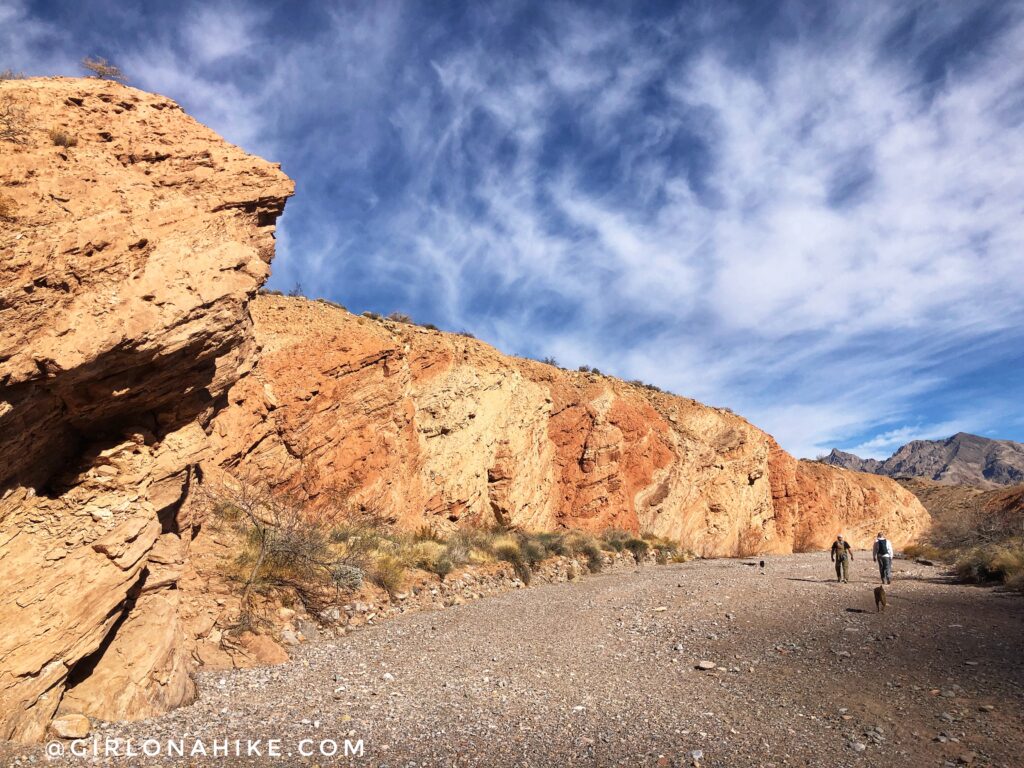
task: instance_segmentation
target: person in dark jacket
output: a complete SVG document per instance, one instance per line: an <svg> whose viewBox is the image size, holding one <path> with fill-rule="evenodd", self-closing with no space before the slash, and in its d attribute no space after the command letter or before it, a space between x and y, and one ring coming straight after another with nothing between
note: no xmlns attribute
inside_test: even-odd
<svg viewBox="0 0 1024 768"><path fill-rule="evenodd" d="M838 582L844 583L848 583L848 563L853 560L852 550L848 542L846 542L840 533L835 542L833 542L831 549L831 558L835 565L836 573Z"/></svg>

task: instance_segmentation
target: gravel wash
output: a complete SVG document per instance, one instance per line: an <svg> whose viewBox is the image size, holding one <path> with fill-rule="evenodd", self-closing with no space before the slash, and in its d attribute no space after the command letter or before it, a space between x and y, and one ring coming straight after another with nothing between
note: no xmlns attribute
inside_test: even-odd
<svg viewBox="0 0 1024 768"><path fill-rule="evenodd" d="M7 764L189 766L277 765L460 766L1017 766L1024 764L1024 598L992 589L950 584L939 569L897 559L886 612L876 614L872 592L877 572L867 553L857 553L849 584L836 584L827 553L767 557L763 575L755 560L717 559L591 576L577 582L536 586L450 608L402 615L337 640L316 641L296 649L290 662L279 667L202 673L198 702L150 720L116 724L94 723L93 738L132 739L137 753L146 738L162 744L159 756L47 758L43 747L0 750ZM176 757L163 749L168 739L202 743L209 756ZM261 755L244 756L249 740L260 740ZM268 738L279 740L279 757L266 755ZM227 756L212 754L217 740L230 742ZM343 755L346 738L352 751L362 742L362 755Z"/></svg>

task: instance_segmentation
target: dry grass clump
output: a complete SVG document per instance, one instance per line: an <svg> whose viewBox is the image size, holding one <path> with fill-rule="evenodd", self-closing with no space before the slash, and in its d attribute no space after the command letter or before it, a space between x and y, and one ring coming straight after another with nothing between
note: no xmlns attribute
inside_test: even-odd
<svg viewBox="0 0 1024 768"><path fill-rule="evenodd" d="M78 141L77 137L61 129L53 128L48 131L48 135L54 145L67 148L78 146Z"/></svg>
<svg viewBox="0 0 1024 768"><path fill-rule="evenodd" d="M370 581L385 590L392 598L401 590L404 583L406 571L406 564L399 556L391 554L378 554L372 561L367 570L367 575Z"/></svg>

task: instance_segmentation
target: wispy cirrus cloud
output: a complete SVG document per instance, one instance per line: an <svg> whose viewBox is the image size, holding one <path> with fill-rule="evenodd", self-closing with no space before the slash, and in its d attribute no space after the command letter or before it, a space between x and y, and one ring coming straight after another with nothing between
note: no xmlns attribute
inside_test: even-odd
<svg viewBox="0 0 1024 768"><path fill-rule="evenodd" d="M468 328L510 352L592 365L736 409L803 456L837 445L873 453L895 447L893 441L954 428L1024 438L1020 414L1024 301L1024 14L1013 3L924 3L897 7L789 2L770 9L738 2L644 10L586 4L482 3L428 8L401 2L295 6L223 2L192 5L111 24L104 42L142 86L167 93L232 140L281 162L300 184L282 224L274 282L381 312L398 308L452 329ZM62 66L94 44L87 27L6 0L0 11L31 34L0 39L9 57Z"/></svg>

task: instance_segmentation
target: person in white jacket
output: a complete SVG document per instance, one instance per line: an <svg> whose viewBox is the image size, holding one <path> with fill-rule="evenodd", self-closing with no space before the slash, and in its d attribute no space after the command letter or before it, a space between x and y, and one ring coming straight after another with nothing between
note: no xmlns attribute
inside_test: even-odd
<svg viewBox="0 0 1024 768"><path fill-rule="evenodd" d="M872 556L874 561L878 563L881 581L884 584L891 584L892 574L892 561L894 553L891 543L887 540L883 532L879 532L873 545Z"/></svg>

